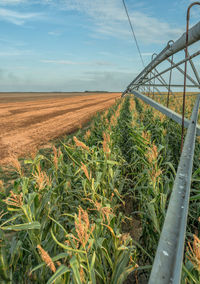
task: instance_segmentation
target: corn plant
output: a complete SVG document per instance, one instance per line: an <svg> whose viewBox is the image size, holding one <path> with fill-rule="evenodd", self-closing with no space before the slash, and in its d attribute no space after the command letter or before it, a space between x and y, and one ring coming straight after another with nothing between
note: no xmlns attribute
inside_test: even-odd
<svg viewBox="0 0 200 284"><path fill-rule="evenodd" d="M169 198L172 188L180 154L180 146L179 139L182 131L179 126L159 113L138 100L127 97L126 99L117 101L115 105L103 113L98 114L91 122L90 126L56 142L51 150L42 150L33 157L23 160L21 164L15 159L14 164L14 171L10 172L10 181L3 175L4 183L0 183L0 201L3 209L0 215L0 278L2 283L126 283L126 278L131 283L136 283L146 275L147 279L152 264L165 216ZM195 155L187 236L188 247L186 251L183 274L183 280L194 282L199 280L198 263L198 258L199 204L199 183L200 179L199 162L200 145L197 138ZM193 234L197 235L194 243ZM135 223L138 228L134 228Z"/></svg>

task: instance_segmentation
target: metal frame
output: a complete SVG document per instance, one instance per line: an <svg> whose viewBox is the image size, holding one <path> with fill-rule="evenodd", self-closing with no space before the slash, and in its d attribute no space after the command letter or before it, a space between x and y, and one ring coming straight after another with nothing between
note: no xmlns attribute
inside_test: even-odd
<svg viewBox="0 0 200 284"><path fill-rule="evenodd" d="M200 88L199 82L198 84L192 77L187 74L186 75L187 79L191 81L195 87L196 86L198 88ZM180 73L184 75L185 74L184 70L183 70L178 66L176 66L176 68ZM172 64L172 66L176 64L171 60L169 58L166 60ZM191 60L190 58L189 60Z"/></svg>
<svg viewBox="0 0 200 284"><path fill-rule="evenodd" d="M200 135L200 126L197 126L198 113L200 101L200 94L190 94L197 96L195 105L193 109L191 119L189 120L185 118L185 109L186 87L195 88L199 91L200 87L200 77L192 59L200 54L200 49L190 55L187 48L194 43L200 40L200 21L189 30L190 9L195 5L200 5L200 2L194 2L188 7L187 14L187 19L186 32L175 42L169 41L166 46L158 55L154 54L151 61L128 86L122 94L122 97L131 93L178 123L182 125L181 150L182 152L171 196L158 246L151 273L149 284L166 284L171 283L176 284L180 283L184 248L185 235L189 203L190 188L195 144L196 135ZM169 101L172 96L172 88L183 87L183 93L182 116L164 106L156 102L149 97L151 86L153 90L152 96L157 95L162 95L160 91L155 95L154 88L159 90L159 86L168 90L167 97L167 106L169 105ZM184 77L183 84L174 84L172 81L172 70L176 68ZM185 51L185 58L176 63L174 61L174 55L181 51ZM159 72L157 68L163 62L167 62L171 66ZM187 62L189 62L193 73L189 75L187 72ZM162 76L169 72L168 83ZM184 128L188 128L186 137L184 143ZM179 66L182 64L186 65L184 70ZM186 82L187 78L190 82L190 85ZM149 91L145 91L146 86ZM191 75L194 75L194 79Z"/></svg>
<svg viewBox="0 0 200 284"><path fill-rule="evenodd" d="M162 75L175 68L189 60L199 55L200 55L200 51L198 51L193 54L182 60L170 67L164 70L158 74L153 76L151 79L151 80L158 77L161 75ZM139 87L144 85L145 84L150 81L150 79L144 80L146 79L141 78L138 82L133 81L122 94L122 98L126 93L133 91L131 90L135 89L136 84L138 89ZM199 39L200 41L200 38ZM199 88L199 85L198 86Z"/></svg>
<svg viewBox="0 0 200 284"><path fill-rule="evenodd" d="M168 42L167 46L143 69L143 70L128 86L126 90L123 92L122 96L124 95L128 92L132 90L132 85L136 83L137 81L138 85L142 85L143 80L145 82L151 81L149 80L145 81L145 79L150 72L157 66L171 56L178 52L182 50L186 47L186 33L184 33L177 41L170 45ZM200 23L199 21L196 25L191 28L188 32L188 46L200 40ZM191 59L200 54L200 51L199 51L189 56L177 64L174 65L159 74L161 75L170 70ZM160 75L156 75L156 76L151 78L151 80L158 77Z"/></svg>
<svg viewBox="0 0 200 284"><path fill-rule="evenodd" d="M167 87L167 89L170 90L168 87L169 85L167 83L163 84L159 84L155 83L156 84L152 83L150 84L148 83L144 83L143 86L150 86L163 87ZM185 86L182 84L171 84L171 87L179 88ZM187 85L187 87L192 88L196 88L196 86L192 85ZM133 86L137 86L137 84L134 85L133 83ZM200 86L199 87L200 89Z"/></svg>
<svg viewBox="0 0 200 284"><path fill-rule="evenodd" d="M191 180L195 143L196 133L196 128L200 99L200 95L198 95L193 111L187 133L175 180L169 204L165 220L161 234L150 278L148 283L151 284L170 284L168 283L176 284L180 283L184 248L185 235L188 211Z"/></svg>

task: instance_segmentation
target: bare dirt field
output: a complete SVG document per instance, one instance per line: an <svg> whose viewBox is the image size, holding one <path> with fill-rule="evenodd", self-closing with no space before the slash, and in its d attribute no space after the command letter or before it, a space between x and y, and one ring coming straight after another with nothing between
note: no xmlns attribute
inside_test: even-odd
<svg viewBox="0 0 200 284"><path fill-rule="evenodd" d="M53 139L76 130L82 125L89 121L90 118L98 112L108 108L115 103L115 100L121 96L121 93L39 93L0 93L0 164L8 164L13 156L19 157L29 154L48 142Z"/></svg>

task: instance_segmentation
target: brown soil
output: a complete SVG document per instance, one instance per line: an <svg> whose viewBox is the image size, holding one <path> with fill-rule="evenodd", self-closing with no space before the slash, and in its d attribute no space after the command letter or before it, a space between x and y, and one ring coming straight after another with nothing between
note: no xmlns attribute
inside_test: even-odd
<svg viewBox="0 0 200 284"><path fill-rule="evenodd" d="M120 97L121 93L98 93L94 94L82 93L51 93L47 94L21 93L8 93L2 94L1 92L0 97L0 164L4 165L9 163L10 159L14 156L18 157L27 155L34 151L43 145L47 144L51 140L68 133L71 133L87 122L94 115L98 112L108 108L115 103L115 100Z"/></svg>

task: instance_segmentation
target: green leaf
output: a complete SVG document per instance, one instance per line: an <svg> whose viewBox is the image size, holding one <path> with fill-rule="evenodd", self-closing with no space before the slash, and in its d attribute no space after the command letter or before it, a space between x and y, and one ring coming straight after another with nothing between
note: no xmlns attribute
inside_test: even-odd
<svg viewBox="0 0 200 284"><path fill-rule="evenodd" d="M190 201L196 200L200 200L200 194L195 195L190 197Z"/></svg>
<svg viewBox="0 0 200 284"><path fill-rule="evenodd" d="M104 247L102 247L103 253L107 260L111 268L112 270L113 268L113 262L108 253L107 249Z"/></svg>
<svg viewBox="0 0 200 284"><path fill-rule="evenodd" d="M141 249L141 251L149 257L152 262L153 262L153 257L142 247L144 246L142 246L136 241L132 239L133 244Z"/></svg>
<svg viewBox="0 0 200 284"><path fill-rule="evenodd" d="M94 267L96 256L95 251L94 251L90 265L90 270L92 281L93 284L97 283L96 282L95 275Z"/></svg>
<svg viewBox="0 0 200 284"><path fill-rule="evenodd" d="M36 222L31 222L22 224L7 226L1 227L2 230L11 230L18 231L25 230L40 229L41 226L39 222L35 221Z"/></svg>
<svg viewBox="0 0 200 284"><path fill-rule="evenodd" d="M108 163L106 164L115 165L120 165L120 163L115 161L109 160L105 161Z"/></svg>
<svg viewBox="0 0 200 284"><path fill-rule="evenodd" d="M101 237L97 239L96 242L99 247L102 248L103 243L106 239L107 238L103 238Z"/></svg>
<svg viewBox="0 0 200 284"><path fill-rule="evenodd" d="M86 252L81 250L76 249L78 250L72 249L72 248L65 245L59 242L56 238L52 230L52 227L51 229L51 233L52 237L57 244L61 247L67 250L75 252L82 253L86 254Z"/></svg>
<svg viewBox="0 0 200 284"><path fill-rule="evenodd" d="M7 210L13 212L11 211L16 212L22 211L21 208L17 208L7 207Z"/></svg>
<svg viewBox="0 0 200 284"><path fill-rule="evenodd" d="M172 163L170 162L165 162L164 165L168 165L169 167L172 171L175 177L176 175L176 171Z"/></svg>
<svg viewBox="0 0 200 284"><path fill-rule="evenodd" d="M199 168L193 173L192 178L192 179L199 175L200 173L200 168Z"/></svg>
<svg viewBox="0 0 200 284"><path fill-rule="evenodd" d="M74 159L69 150L69 147L63 143L62 144L65 148L67 154L72 161L79 167L81 167L80 163L79 163Z"/></svg>
<svg viewBox="0 0 200 284"><path fill-rule="evenodd" d="M28 189L29 179L30 178L24 177L22 179L22 191L25 196L28 192Z"/></svg>
<svg viewBox="0 0 200 284"><path fill-rule="evenodd" d="M55 283L54 282L54 281L59 279L62 275L66 273L70 273L70 269L67 267L63 265L61 265L54 274L48 281L47 284Z"/></svg>
<svg viewBox="0 0 200 284"><path fill-rule="evenodd" d="M11 246L10 247L10 251L11 257L9 265L10 267L13 266L14 263L16 259L15 256L18 257L19 257L20 251L21 246L22 248L22 241L20 240L16 241L18 240L16 238L12 238Z"/></svg>
<svg viewBox="0 0 200 284"><path fill-rule="evenodd" d="M24 160L24 164L33 164L33 160L29 159L25 159L27 160Z"/></svg>
<svg viewBox="0 0 200 284"><path fill-rule="evenodd" d="M6 224L12 221L13 221L19 217L23 215L23 213L19 214L16 214L1 224L0 228Z"/></svg>
<svg viewBox="0 0 200 284"><path fill-rule="evenodd" d="M196 275L194 275L188 270L184 264L183 265L183 270L186 274L188 278L192 280L195 284L198 284L199 282L199 280L194 276Z"/></svg>
<svg viewBox="0 0 200 284"><path fill-rule="evenodd" d="M53 218L51 216L47 216L54 222L64 231L64 232L66 236L68 232L66 231L62 225Z"/></svg>
<svg viewBox="0 0 200 284"><path fill-rule="evenodd" d="M112 277L112 282L113 284L118 283L116 284L121 283L123 282L118 282L119 280L120 275L124 272L127 265L129 261L130 255L128 252L123 252L120 257L116 260L114 269Z"/></svg>
<svg viewBox="0 0 200 284"><path fill-rule="evenodd" d="M153 222L154 227L159 234L160 232L159 222L156 214L155 207L153 203L153 201L150 201L152 202L147 204L147 205L149 213L149 217Z"/></svg>
<svg viewBox="0 0 200 284"><path fill-rule="evenodd" d="M131 267L126 268L119 277L118 282L117 280L117 284L121 284L124 283L124 282L130 273L131 273L135 270L135 266L131 266Z"/></svg>
<svg viewBox="0 0 200 284"><path fill-rule="evenodd" d="M82 284L80 277L79 268L79 264L75 256L74 255L70 261L70 264L73 271L73 276L77 284Z"/></svg>
<svg viewBox="0 0 200 284"><path fill-rule="evenodd" d="M6 250L4 246L5 245L1 245L0 250L0 280L5 280L9 281L9 273L8 275L9 270L9 266L7 260L7 255Z"/></svg>
<svg viewBox="0 0 200 284"><path fill-rule="evenodd" d="M58 256L52 257L52 261L54 262L60 259L64 258L69 257L69 254L67 253L59 253L61 254L56 255ZM35 271L41 268L47 264L44 262L42 262L42 263L36 266L36 267L31 270L30 274L31 274Z"/></svg>

